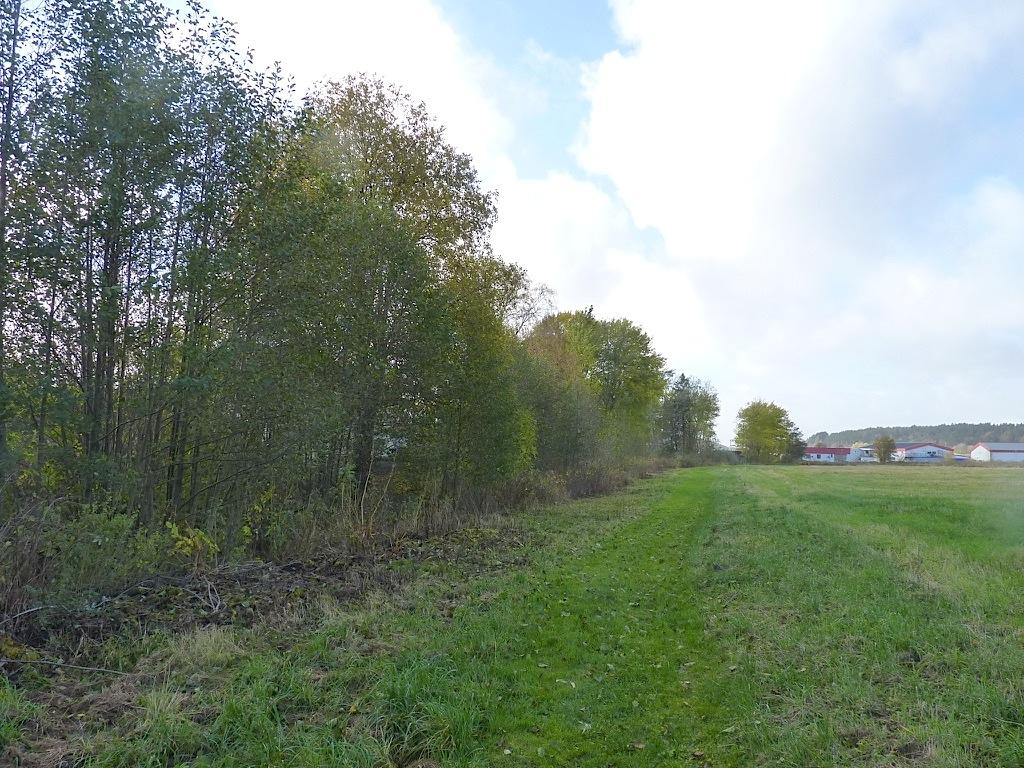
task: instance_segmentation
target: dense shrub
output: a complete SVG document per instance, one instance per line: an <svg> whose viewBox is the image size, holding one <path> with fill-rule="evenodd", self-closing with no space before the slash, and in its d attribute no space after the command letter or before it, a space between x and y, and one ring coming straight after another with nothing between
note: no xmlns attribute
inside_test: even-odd
<svg viewBox="0 0 1024 768"><path fill-rule="evenodd" d="M188 555L177 549L170 530L161 528L152 532L138 527L135 515L112 511L101 506L90 506L72 519L51 520L43 551L52 572L49 589L58 600L86 593L103 593L120 589L144 576L168 567L182 567Z"/></svg>

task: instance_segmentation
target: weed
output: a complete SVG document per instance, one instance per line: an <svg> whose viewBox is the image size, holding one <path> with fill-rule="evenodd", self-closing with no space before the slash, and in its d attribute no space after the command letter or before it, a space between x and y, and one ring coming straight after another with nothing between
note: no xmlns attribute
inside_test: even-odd
<svg viewBox="0 0 1024 768"><path fill-rule="evenodd" d="M0 753L9 746L18 742L22 739L24 726L38 714L38 707L26 700L23 694L11 685L7 680L0 678Z"/></svg>
<svg viewBox="0 0 1024 768"><path fill-rule="evenodd" d="M163 653L168 669L178 670L186 674L207 673L221 669L235 661L245 653L235 641L232 629L228 627L210 626L193 630L176 638Z"/></svg>

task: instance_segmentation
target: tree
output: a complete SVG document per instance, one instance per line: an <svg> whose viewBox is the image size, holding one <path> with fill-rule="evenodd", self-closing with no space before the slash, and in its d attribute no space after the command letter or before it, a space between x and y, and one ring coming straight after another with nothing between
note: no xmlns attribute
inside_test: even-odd
<svg viewBox="0 0 1024 768"><path fill-rule="evenodd" d="M546 347L553 363L562 367L568 377L581 380L597 402L601 413L601 442L616 456L637 456L649 450L654 439L654 421L666 384L664 360L654 349L650 338L642 329L627 319L603 320L596 318L591 307L585 311L565 312L545 318L530 335L535 339L546 338L550 342Z"/></svg>
<svg viewBox="0 0 1024 768"><path fill-rule="evenodd" d="M233 274L223 285L229 352L216 376L222 396L236 402L224 431L246 436L248 463L264 477L253 482L299 496L304 491L329 499L342 476L351 473L357 498L362 496L376 461L410 439L424 413L418 405L431 396L441 380L442 362L450 353L451 318L444 308L447 299L428 255L391 213L354 194L337 170L312 161L303 137L287 145L276 169L245 212L245 238ZM266 456L281 456L273 472L264 465Z"/></svg>
<svg viewBox="0 0 1024 768"><path fill-rule="evenodd" d="M747 460L756 463L775 463L798 460L802 454L805 445L798 430L785 410L774 403L761 400L757 400L750 403L739 411L737 418L736 444L742 451Z"/></svg>
<svg viewBox="0 0 1024 768"><path fill-rule="evenodd" d="M672 383L662 402L659 415L659 423L662 450L669 455L706 452L714 446L715 424L720 412L717 393L711 386L697 379L689 379L681 373Z"/></svg>
<svg viewBox="0 0 1024 768"><path fill-rule="evenodd" d="M894 439L890 436L879 436L874 442L875 453L880 463L887 463L891 462L896 446Z"/></svg>
<svg viewBox="0 0 1024 768"><path fill-rule="evenodd" d="M518 366L520 394L523 400L529 406L541 428L537 432L537 465L540 469L570 472L588 462L601 451L600 438L602 414L594 383L586 378L592 356L580 339L573 339L566 323L568 313L548 314L530 330L522 343Z"/></svg>
<svg viewBox="0 0 1024 768"><path fill-rule="evenodd" d="M18 26L18 5L7 0L0 14L4 56L3 118L0 145L0 374L1 432L6 428L27 476L18 487L31 490L37 481L66 498L83 494L141 510L144 523L156 519L160 501L178 509L192 479L200 480L214 458L202 411L210 402L209 367L222 341L224 296L213 298L218 286L231 283L225 256L232 251L240 199L255 177L253 160L267 156L265 138L285 111L273 80L253 71L234 47L230 27L193 7L178 18L154 0L47 0L22 6ZM23 56L10 45L25 39Z"/></svg>
<svg viewBox="0 0 1024 768"><path fill-rule="evenodd" d="M8 251L8 213L10 180L15 151L15 118L19 57L22 44L21 19L21 0L3 0L3 25L0 29L0 53L3 57L3 81L0 93L0 483L6 484L6 474L9 464L8 420L10 411L7 378L7 311L10 269Z"/></svg>
<svg viewBox="0 0 1024 768"><path fill-rule="evenodd" d="M392 210L408 227L412 236L450 273L456 271L462 261L491 256L489 239L496 215L494 196L483 189L471 157L446 142L444 129L430 115L425 104L416 101L403 91L376 78L359 76L332 83L306 97L302 130L311 138L306 144L312 162L339 175L356 193ZM518 293L519 282L507 289L514 295Z"/></svg>
<svg viewBox="0 0 1024 768"><path fill-rule="evenodd" d="M788 430L786 448L782 460L786 463L795 463L802 460L807 444L803 438L801 432L796 426L791 423Z"/></svg>
<svg viewBox="0 0 1024 768"><path fill-rule="evenodd" d="M528 305L542 300L531 292L524 270L494 257L489 240L495 217L494 196L483 189L471 158L448 143L443 130L424 107L398 88L369 77L352 77L310 95L305 101L301 127L309 163L329 170L355 197L388 210L426 255L447 302L451 323L444 328L451 344L437 358L444 376L417 405L433 422L432 429L419 431L409 447L423 483L432 475L450 496L461 497L469 486L494 483L520 470L532 455L533 428L518 399L513 372L516 335L537 311ZM373 438L360 428L362 443Z"/></svg>

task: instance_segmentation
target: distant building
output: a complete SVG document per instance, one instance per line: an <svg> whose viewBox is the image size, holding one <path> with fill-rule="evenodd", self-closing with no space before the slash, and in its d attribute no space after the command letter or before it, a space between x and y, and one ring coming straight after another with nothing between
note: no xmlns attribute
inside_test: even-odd
<svg viewBox="0 0 1024 768"><path fill-rule="evenodd" d="M878 463L878 460L875 449L873 445L861 445L863 446L858 446L853 449L854 450L860 451L859 462L871 462Z"/></svg>
<svg viewBox="0 0 1024 768"><path fill-rule="evenodd" d="M819 447L808 447L804 449L803 458L804 461L816 463L837 463L846 461L851 451L851 448L843 448Z"/></svg>
<svg viewBox="0 0 1024 768"><path fill-rule="evenodd" d="M856 463L870 460L862 448L810 446L804 449L803 461L813 463Z"/></svg>
<svg viewBox="0 0 1024 768"><path fill-rule="evenodd" d="M1024 443L1009 443L983 442L977 444L971 452L970 456L974 461L991 462L1024 462Z"/></svg>
<svg viewBox="0 0 1024 768"><path fill-rule="evenodd" d="M953 448L930 442L907 443L896 442L893 460L900 462L925 463L938 463L954 456Z"/></svg>

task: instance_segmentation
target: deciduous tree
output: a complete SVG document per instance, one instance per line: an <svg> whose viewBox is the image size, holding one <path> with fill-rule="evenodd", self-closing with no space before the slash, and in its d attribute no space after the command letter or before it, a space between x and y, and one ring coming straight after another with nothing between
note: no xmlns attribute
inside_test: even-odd
<svg viewBox="0 0 1024 768"><path fill-rule="evenodd" d="M890 436L880 436L874 442L874 448L876 456L880 463L887 463L891 462L896 448L895 440Z"/></svg>
<svg viewBox="0 0 1024 768"><path fill-rule="evenodd" d="M688 378L681 373L672 383L662 402L659 415L659 426L663 451L671 455L706 452L714 446L715 424L719 415L718 395L711 386L699 380Z"/></svg>
<svg viewBox="0 0 1024 768"><path fill-rule="evenodd" d="M740 410L737 417L737 429L735 441L747 460L756 463L774 463L797 460L802 454L804 446L800 433L785 410L774 403L756 399Z"/></svg>

